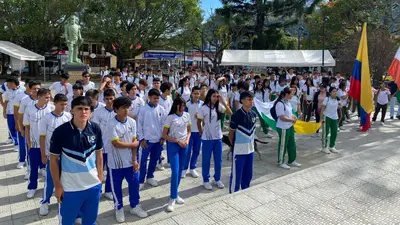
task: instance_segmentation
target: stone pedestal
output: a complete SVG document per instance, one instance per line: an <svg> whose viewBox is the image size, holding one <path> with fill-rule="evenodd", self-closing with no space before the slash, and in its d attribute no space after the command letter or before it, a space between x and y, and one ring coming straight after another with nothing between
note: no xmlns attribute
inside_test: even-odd
<svg viewBox="0 0 400 225"><path fill-rule="evenodd" d="M82 73L87 70L87 66L83 64L67 64L64 68L64 72L68 73L70 76L69 82L72 84L73 84L78 80L82 80Z"/></svg>

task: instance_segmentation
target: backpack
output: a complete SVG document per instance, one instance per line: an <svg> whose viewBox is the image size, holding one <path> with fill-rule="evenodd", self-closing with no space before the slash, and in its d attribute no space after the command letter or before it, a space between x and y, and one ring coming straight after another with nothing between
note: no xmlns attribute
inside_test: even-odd
<svg viewBox="0 0 400 225"><path fill-rule="evenodd" d="M281 101L277 101L271 109L270 111L272 118L276 121L278 121L278 117L276 113L276 106L278 102L281 102L282 103L284 107L284 111L286 111L285 104Z"/></svg>

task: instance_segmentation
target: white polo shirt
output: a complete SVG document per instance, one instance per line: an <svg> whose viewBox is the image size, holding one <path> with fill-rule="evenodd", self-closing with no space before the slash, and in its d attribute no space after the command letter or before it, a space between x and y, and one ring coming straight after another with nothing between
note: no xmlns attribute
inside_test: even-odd
<svg viewBox="0 0 400 225"><path fill-rule="evenodd" d="M95 87L95 83L91 81L90 80L88 84L83 84L83 90L85 94L88 90L95 89L96 89Z"/></svg>
<svg viewBox="0 0 400 225"><path fill-rule="evenodd" d="M218 140L222 139L222 133L220 121L217 116L217 112L215 108L216 107L211 108L207 105L203 104L199 110L198 117L198 119L203 121L203 127L202 140ZM220 102L219 104L218 111L221 113L225 113L225 108Z"/></svg>
<svg viewBox="0 0 400 225"><path fill-rule="evenodd" d="M145 101L141 97L137 97L133 99L131 99L132 103L131 107L129 109L128 114L130 117L134 117L135 116L136 118L139 113L140 108L145 105Z"/></svg>
<svg viewBox="0 0 400 225"><path fill-rule="evenodd" d="M28 107L25 112L24 114L23 123L24 126L30 125L30 140L32 144L31 148L40 148L40 141L39 143L41 121L45 116L48 113L52 112L54 109L54 105L53 105L49 103L45 107L41 108L39 108L35 105Z"/></svg>
<svg viewBox="0 0 400 225"><path fill-rule="evenodd" d="M72 115L68 112L63 112L60 116L56 115L52 112L49 113L48 112L40 122L39 130L40 136L45 136L45 152L46 156L50 156L50 143L52 135L55 129L61 125L65 123L70 121L72 119Z"/></svg>
<svg viewBox="0 0 400 225"><path fill-rule="evenodd" d="M199 99L197 103L194 103L191 99L186 105L188 112L191 118L191 132L199 132L198 129L197 122L196 113L198 113L200 109L203 104L204 103L200 100Z"/></svg>
<svg viewBox="0 0 400 225"><path fill-rule="evenodd" d="M292 118L293 114L292 113L292 107L289 101L285 101L283 100L279 102L278 101L275 108L276 112L276 114L278 117L278 119L276 125L277 128L286 129L288 129L293 126L293 123L291 122L286 122L280 119L280 116L285 116L288 118Z"/></svg>
<svg viewBox="0 0 400 225"><path fill-rule="evenodd" d="M324 107L325 105L324 116L325 116L331 119L337 120L338 118L338 113L339 101L330 97L326 97L322 104Z"/></svg>
<svg viewBox="0 0 400 225"><path fill-rule="evenodd" d="M66 95L68 90L68 94L74 93L73 92L72 86L73 87L70 83L68 83L65 88L64 85L60 82L54 82L49 88L52 92L53 96L60 93Z"/></svg>
<svg viewBox="0 0 400 225"><path fill-rule="evenodd" d="M167 115L170 111L173 103L172 97L170 96L166 96L168 97L164 99L162 96L160 96L159 103L162 107L163 106L166 111Z"/></svg>
<svg viewBox="0 0 400 225"><path fill-rule="evenodd" d="M16 99L17 99L20 94L24 94L24 90L18 88L16 89L7 89L5 93L4 94L4 100L7 101L8 101L6 108L6 114L9 115L14 114L14 103Z"/></svg>
<svg viewBox="0 0 400 225"><path fill-rule="evenodd" d="M337 93L337 94L340 99L340 101L339 101L342 107L343 106L347 106L348 100L349 99L342 99L342 97L344 97L348 95L347 91L342 91L344 90L339 89Z"/></svg>
<svg viewBox="0 0 400 225"><path fill-rule="evenodd" d="M388 103L389 102L388 97L390 95L390 91L388 90L384 90L382 91L383 90L379 91L377 98L377 103L381 105L384 105Z"/></svg>
<svg viewBox="0 0 400 225"><path fill-rule="evenodd" d="M167 116L164 125L164 127L169 129L168 132L168 136L179 140L184 140L186 139L188 134L187 129L191 124L191 119L189 113L185 112L184 111L182 115L172 114Z"/></svg>
<svg viewBox="0 0 400 225"><path fill-rule="evenodd" d="M307 91L308 87L306 86L304 86L302 90L303 94L304 92L306 96L306 100L309 101L313 101L314 95L317 91L317 88L311 86L310 88L309 86L309 93L307 93Z"/></svg>
<svg viewBox="0 0 400 225"><path fill-rule="evenodd" d="M177 89L176 92L177 94L178 92L185 101L189 101L191 93L191 91L189 87L188 87L181 87ZM182 89L183 88L183 92Z"/></svg>

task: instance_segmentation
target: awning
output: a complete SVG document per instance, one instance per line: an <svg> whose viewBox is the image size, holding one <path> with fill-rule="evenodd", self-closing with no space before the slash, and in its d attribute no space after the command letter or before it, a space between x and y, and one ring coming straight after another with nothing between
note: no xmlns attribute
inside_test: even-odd
<svg viewBox="0 0 400 225"><path fill-rule="evenodd" d="M13 43L6 41L0 41L0 52L20 60L29 61L44 61L45 57L33 52Z"/></svg>
<svg viewBox="0 0 400 225"><path fill-rule="evenodd" d="M221 66L259 66L282 67L315 67L322 66L322 50L224 50L221 62ZM324 67L331 67L337 65L329 50L324 50Z"/></svg>

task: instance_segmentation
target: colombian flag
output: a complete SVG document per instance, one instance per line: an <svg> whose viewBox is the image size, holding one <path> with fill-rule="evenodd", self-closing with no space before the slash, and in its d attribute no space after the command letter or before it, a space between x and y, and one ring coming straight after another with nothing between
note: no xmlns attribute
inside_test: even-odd
<svg viewBox="0 0 400 225"><path fill-rule="evenodd" d="M360 131L363 132L367 131L370 127L370 115L373 110L372 90L371 85L369 63L368 56L367 33L367 25L365 22L362 32L361 40L359 46L358 52L354 67L352 72L351 83L349 92L349 96L353 98L360 103L360 111L361 123L362 127Z"/></svg>

